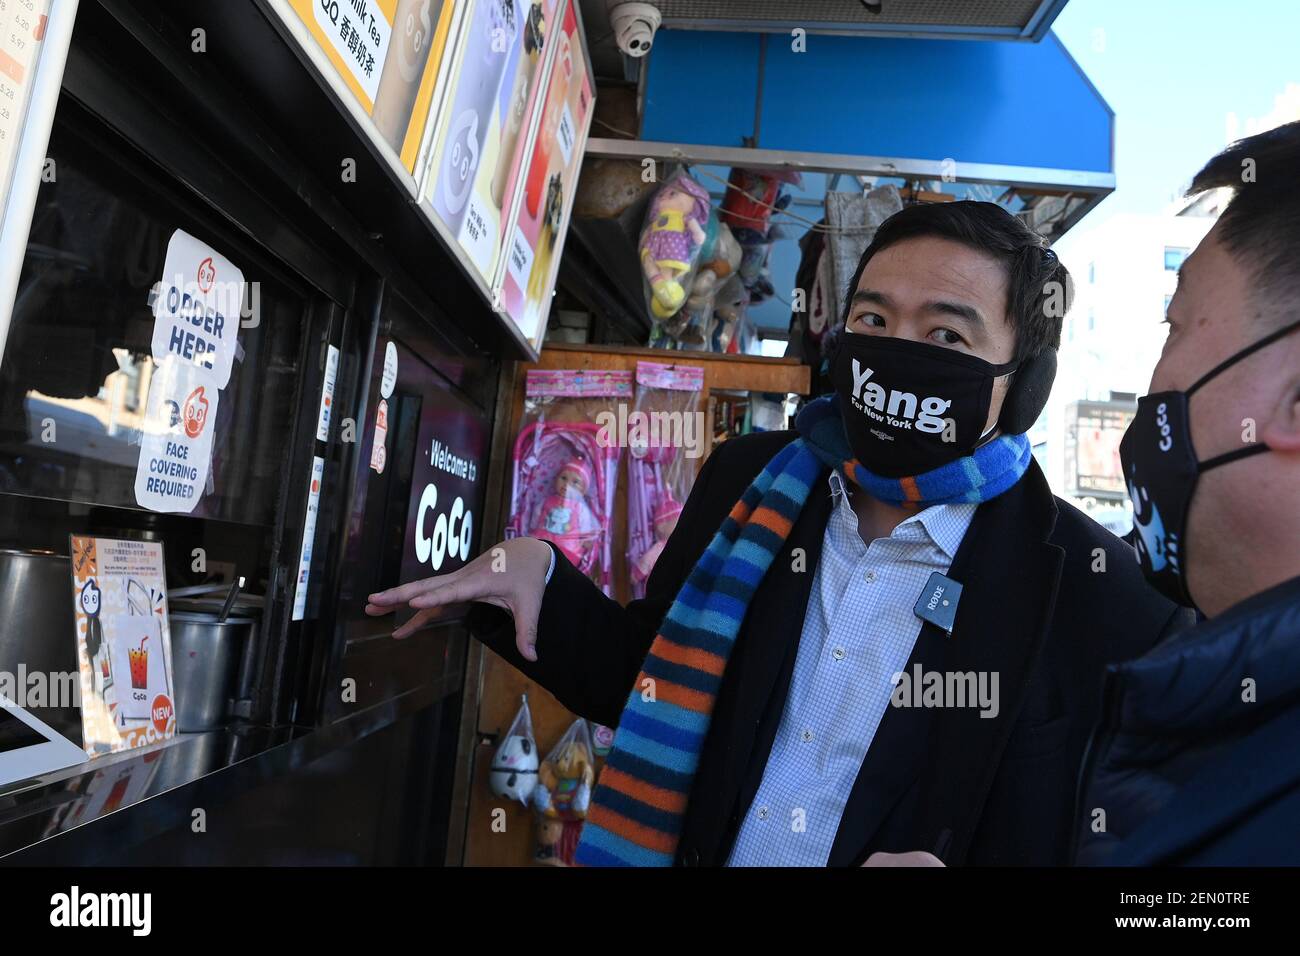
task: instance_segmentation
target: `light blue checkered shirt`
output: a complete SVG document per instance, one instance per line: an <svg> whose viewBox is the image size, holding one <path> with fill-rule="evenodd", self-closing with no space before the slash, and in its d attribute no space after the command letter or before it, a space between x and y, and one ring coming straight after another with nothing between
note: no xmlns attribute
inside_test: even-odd
<svg viewBox="0 0 1300 956"><path fill-rule="evenodd" d="M839 475L831 473L831 492L836 500L824 533L822 554L815 573L788 696L760 786L742 822L728 866L824 866L828 860L846 803L893 690L892 677L905 668L922 624L913 610L932 572L946 573L975 512L976 504L934 505L902 521L889 536L865 545Z"/></svg>

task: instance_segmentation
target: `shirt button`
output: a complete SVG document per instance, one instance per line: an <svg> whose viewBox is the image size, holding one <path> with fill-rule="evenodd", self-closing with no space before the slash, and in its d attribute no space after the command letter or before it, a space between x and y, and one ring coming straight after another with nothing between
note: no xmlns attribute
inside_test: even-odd
<svg viewBox="0 0 1300 956"><path fill-rule="evenodd" d="M837 660L843 660L845 656L845 652L843 648L837 647L832 651L833 657Z"/></svg>
<svg viewBox="0 0 1300 956"><path fill-rule="evenodd" d="M768 816L768 808L764 807L760 807L758 811L758 816L760 820L766 820Z"/></svg>
<svg viewBox="0 0 1300 956"><path fill-rule="evenodd" d="M876 572L873 570L868 570L864 576L866 583L873 583L876 579Z"/></svg>
<svg viewBox="0 0 1300 956"><path fill-rule="evenodd" d="M813 738L813 735L810 729L805 729L802 733L801 737L804 742L811 742Z"/></svg>

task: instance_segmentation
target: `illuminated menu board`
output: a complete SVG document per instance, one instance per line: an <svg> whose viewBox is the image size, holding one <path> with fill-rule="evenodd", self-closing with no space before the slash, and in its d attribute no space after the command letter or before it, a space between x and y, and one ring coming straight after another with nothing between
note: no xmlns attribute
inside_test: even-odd
<svg viewBox="0 0 1300 956"><path fill-rule="evenodd" d="M375 139L391 149L408 175L415 171L430 119L436 115L446 74L445 53L467 0L273 0L272 6L317 69L352 108L367 117Z"/></svg>
<svg viewBox="0 0 1300 956"><path fill-rule="evenodd" d="M0 210L7 202L37 60L42 48L51 0L0 0Z"/></svg>
<svg viewBox="0 0 1300 956"><path fill-rule="evenodd" d="M423 196L426 211L432 211L485 285L497 272L507 215L513 200L539 93L539 83L549 56L560 0L475 0L460 38L451 86L435 144L430 156Z"/></svg>
<svg viewBox="0 0 1300 956"><path fill-rule="evenodd" d="M522 185L504 235L504 261L497 281L502 308L534 350L540 350L590 124L594 102L594 90L579 20L572 1L567 7L556 41L536 132L521 178Z"/></svg>

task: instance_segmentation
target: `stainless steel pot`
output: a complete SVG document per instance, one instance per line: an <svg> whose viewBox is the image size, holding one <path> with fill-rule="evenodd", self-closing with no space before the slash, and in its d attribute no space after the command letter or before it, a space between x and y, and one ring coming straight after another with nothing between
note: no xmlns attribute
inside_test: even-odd
<svg viewBox="0 0 1300 956"><path fill-rule="evenodd" d="M79 689L75 623L70 558L52 552L0 549L0 670L12 675L16 683L24 675L42 673L46 681L68 685L69 680ZM75 706L59 707L29 707L35 716L74 741L81 741L80 709Z"/></svg>
<svg viewBox="0 0 1300 956"><path fill-rule="evenodd" d="M245 645L251 638L257 621L251 618L227 618L224 622L218 621L215 614L176 612L169 615L178 728L183 733L211 730L223 725L235 688L239 662Z"/></svg>

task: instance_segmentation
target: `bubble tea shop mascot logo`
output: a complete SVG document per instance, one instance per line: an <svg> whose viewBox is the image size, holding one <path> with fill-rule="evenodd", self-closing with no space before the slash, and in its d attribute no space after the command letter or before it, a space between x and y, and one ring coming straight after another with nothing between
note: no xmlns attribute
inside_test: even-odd
<svg viewBox="0 0 1300 956"><path fill-rule="evenodd" d="M215 283L216 273L215 266L211 257L207 257L200 264L198 268L197 280L200 291L206 295L211 291Z"/></svg>
<svg viewBox="0 0 1300 956"><path fill-rule="evenodd" d="M191 439L196 438L202 432L208 414L209 402L204 394L204 386L199 386L186 399L183 410L183 420L186 435Z"/></svg>

